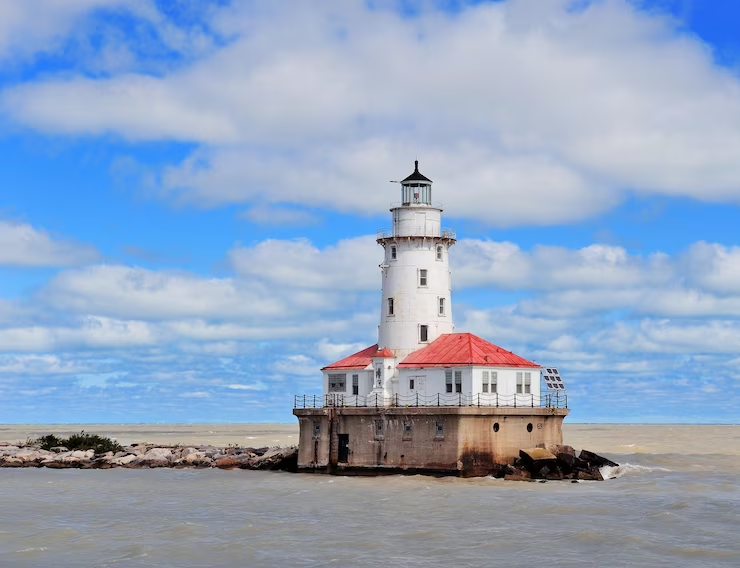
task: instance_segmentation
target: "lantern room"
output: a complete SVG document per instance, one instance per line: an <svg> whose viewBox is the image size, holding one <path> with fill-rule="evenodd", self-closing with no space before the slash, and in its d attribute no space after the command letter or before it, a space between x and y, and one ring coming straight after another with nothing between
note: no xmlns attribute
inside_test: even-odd
<svg viewBox="0 0 740 568"><path fill-rule="evenodd" d="M418 160L415 160L415 171L401 182L402 190L402 206L421 205L432 205L432 194L431 187L432 181L419 172L418 164Z"/></svg>

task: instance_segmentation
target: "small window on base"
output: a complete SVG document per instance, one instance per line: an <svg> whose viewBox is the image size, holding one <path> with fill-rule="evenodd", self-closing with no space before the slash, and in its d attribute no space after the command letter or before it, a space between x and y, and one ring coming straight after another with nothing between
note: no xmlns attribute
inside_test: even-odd
<svg viewBox="0 0 740 568"><path fill-rule="evenodd" d="M428 342L428 325L421 325L419 326L420 336L420 342Z"/></svg>
<svg viewBox="0 0 740 568"><path fill-rule="evenodd" d="M445 423L437 421L435 425L435 437L440 438L444 437L444 424Z"/></svg>

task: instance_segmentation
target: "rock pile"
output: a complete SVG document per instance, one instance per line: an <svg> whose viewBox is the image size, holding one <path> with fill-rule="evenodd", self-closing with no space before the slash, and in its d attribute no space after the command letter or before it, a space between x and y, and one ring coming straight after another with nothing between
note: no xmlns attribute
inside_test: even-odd
<svg viewBox="0 0 740 568"><path fill-rule="evenodd" d="M0 467L43 467L61 469L71 468L94 469L127 468L208 468L297 471L297 447L250 448L202 446L159 446L148 444L136 444L124 447L122 451L97 454L93 450L81 451L70 451L65 447L55 447L45 451L35 446L16 445L0 442Z"/></svg>
<svg viewBox="0 0 740 568"><path fill-rule="evenodd" d="M520 456L513 465L501 466L494 475L509 480L587 480L601 481L604 479L601 472L603 466L617 467L618 464L587 450L582 450L578 456L572 447L564 445L545 444L541 447L520 450Z"/></svg>

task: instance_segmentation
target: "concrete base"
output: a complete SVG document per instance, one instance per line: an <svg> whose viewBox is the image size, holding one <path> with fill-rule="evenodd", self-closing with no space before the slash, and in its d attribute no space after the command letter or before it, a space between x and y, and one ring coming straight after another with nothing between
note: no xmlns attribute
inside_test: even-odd
<svg viewBox="0 0 740 568"><path fill-rule="evenodd" d="M492 472L498 464L511 464L519 455L519 450L546 443L562 444L562 423L569 409L544 408L478 407L339 407L294 409L300 428L298 471L355 475L374 475L386 473L422 473L436 475L483 476Z"/></svg>

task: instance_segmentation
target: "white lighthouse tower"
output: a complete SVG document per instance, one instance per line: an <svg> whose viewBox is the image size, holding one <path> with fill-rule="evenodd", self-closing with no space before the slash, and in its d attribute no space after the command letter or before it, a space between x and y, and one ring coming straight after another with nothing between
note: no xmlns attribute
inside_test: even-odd
<svg viewBox="0 0 740 568"><path fill-rule="evenodd" d="M424 347L443 334L454 332L451 301L451 278L448 260L449 249L455 242L455 233L441 228L441 207L434 205L432 199L432 181L419 172L417 159L414 172L401 182L401 203L391 209L393 221L392 229L378 232L377 242L384 247L385 253L382 269L382 301L378 340L379 349L390 349L399 361L407 355Z"/></svg>

